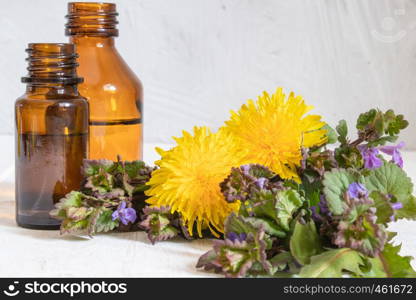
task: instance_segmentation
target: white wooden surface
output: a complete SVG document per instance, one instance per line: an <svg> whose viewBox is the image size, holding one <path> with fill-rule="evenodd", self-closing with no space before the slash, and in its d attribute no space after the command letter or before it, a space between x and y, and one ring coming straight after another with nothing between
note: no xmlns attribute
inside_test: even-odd
<svg viewBox="0 0 416 300"><path fill-rule="evenodd" d="M146 277L188 277L215 276L195 269L196 262L200 255L209 249L211 244L210 240L199 240L188 242L178 239L165 243L160 243L154 246L149 243L144 232L100 234L91 240L68 236L64 237L60 236L58 231L46 231L30 230L17 227L14 216L14 186L13 182L14 172L14 161L12 143L12 138L8 136L0 136L0 165L0 277L45 277L49 276L54 277ZM153 144L147 144L144 149L144 154L148 162L153 162L157 157ZM167 146L158 144L162 147Z"/></svg>
<svg viewBox="0 0 416 300"><path fill-rule="evenodd" d="M209 249L211 244L210 240L198 240L190 242L179 239L160 243L154 246L149 243L143 232L101 234L90 240L73 237L61 237L57 231L35 231L17 227L14 220L14 192L12 179L13 169L13 161L9 159L13 152L11 148L5 147L0 147L0 167L2 171L9 166L11 171L3 174L3 179L0 184L0 277L124 277L189 277L216 276L212 274L196 270L195 265L200 255ZM416 256L416 222L401 221L392 225L391 230L399 232L396 240L403 243L402 254ZM407 152L404 156L406 170L416 183L416 152ZM153 150L155 145L146 143L144 153L147 161L152 163L157 157ZM0 136L0 145L10 145L11 137ZM168 145L158 145L164 148ZM415 260L412 265L416 267Z"/></svg>
<svg viewBox="0 0 416 300"><path fill-rule="evenodd" d="M150 142L170 142L169 137L198 124L218 127L228 116L228 110L236 108L249 98L255 97L264 90L272 91L279 85L300 93L331 124L343 117L352 122L360 112L371 107L392 108L406 115L414 124L416 113L414 98L416 91L416 1L412 0L121 0L114 0L118 4L120 36L117 41L119 51L144 83L145 99L145 141ZM13 102L25 89L19 78L26 73L25 48L28 42L65 42L64 28L67 0L0 0L0 71L1 108L0 113L0 134L12 134ZM409 147L416 148L414 130L408 129L404 137Z"/></svg>

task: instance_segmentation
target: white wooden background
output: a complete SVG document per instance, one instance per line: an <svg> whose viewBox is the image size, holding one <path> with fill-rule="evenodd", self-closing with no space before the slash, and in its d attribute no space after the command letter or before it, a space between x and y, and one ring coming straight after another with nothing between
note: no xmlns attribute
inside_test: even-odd
<svg viewBox="0 0 416 300"><path fill-rule="evenodd" d="M416 89L416 1L405 0L173 0L116 0L120 14L120 36L117 41L119 50L145 84L145 141L150 142L171 142L170 137L197 124L218 127L228 115L228 111L265 90L272 91L279 85L303 95L330 124L343 117L352 122L358 113L371 107L392 108L405 114L414 124L416 111L415 99ZM19 78L26 73L25 48L28 42L65 42L64 28L67 0L0 0L0 91L1 95L0 134L13 134L13 101L25 91ZM404 138L410 148L416 148L413 129L407 129Z"/></svg>

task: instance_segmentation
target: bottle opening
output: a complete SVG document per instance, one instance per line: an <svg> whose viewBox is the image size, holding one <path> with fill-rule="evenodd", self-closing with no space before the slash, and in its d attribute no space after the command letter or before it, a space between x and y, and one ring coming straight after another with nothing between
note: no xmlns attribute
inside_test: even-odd
<svg viewBox="0 0 416 300"><path fill-rule="evenodd" d="M75 45L66 43L30 43L25 51L29 54L26 59L28 62L28 75L22 78L22 82L34 84L50 83L67 84L77 84L83 82L83 78L77 76L76 69L78 65L77 60L78 55L76 54Z"/></svg>
<svg viewBox="0 0 416 300"><path fill-rule="evenodd" d="M65 34L68 36L75 35L98 36L118 36L118 30L116 26L118 23L117 18L118 14L116 10L116 4L112 3L79 2L68 3L68 13L66 17L67 19Z"/></svg>

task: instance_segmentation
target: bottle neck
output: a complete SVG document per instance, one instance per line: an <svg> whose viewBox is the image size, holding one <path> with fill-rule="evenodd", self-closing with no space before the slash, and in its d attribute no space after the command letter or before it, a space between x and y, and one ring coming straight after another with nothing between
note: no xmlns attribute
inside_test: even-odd
<svg viewBox="0 0 416 300"><path fill-rule="evenodd" d="M26 94L31 95L44 95L51 96L52 99L56 96L79 96L78 88L76 84L72 85L50 84L46 83L41 85L36 84L38 85L27 84L26 89Z"/></svg>
<svg viewBox="0 0 416 300"><path fill-rule="evenodd" d="M114 37L110 36L99 36L77 35L72 35L74 36L70 36L70 43L71 43L75 44L78 50L81 48L91 47L101 49L99 48L104 48L106 49L111 48L115 48L115 41Z"/></svg>
<svg viewBox="0 0 416 300"><path fill-rule="evenodd" d="M28 61L28 74L22 78L22 82L27 84L27 94L32 94L56 95L78 95L77 84L83 82L83 78L78 77L76 69L78 65L77 60L78 55L75 53L75 44L51 43L31 43L26 50L28 57L26 60Z"/></svg>

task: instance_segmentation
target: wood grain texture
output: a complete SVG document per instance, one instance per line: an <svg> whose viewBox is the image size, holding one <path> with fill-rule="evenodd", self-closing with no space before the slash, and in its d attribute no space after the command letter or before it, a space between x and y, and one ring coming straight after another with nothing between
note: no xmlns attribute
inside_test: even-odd
<svg viewBox="0 0 416 300"><path fill-rule="evenodd" d="M144 82L145 90L145 141L150 142L171 142L170 136L179 134L182 129L191 129L193 125L207 125L217 128L227 118L229 109L235 109L249 98L254 98L264 90L274 91L277 86L283 86L304 96L330 124L343 117L352 125L358 113L371 107L392 108L406 115L415 127L416 106L413 101L416 90L416 1L407 0L174 0L116 0L120 14L120 36L117 41L120 52ZM65 41L64 32L66 0L17 0L8 2L7 8L0 10L0 85L3 107L0 111L0 134L11 134L13 129L13 102L25 89L18 79L25 73L24 48L28 42L44 42ZM409 147L416 148L413 129L407 129L403 137Z"/></svg>

